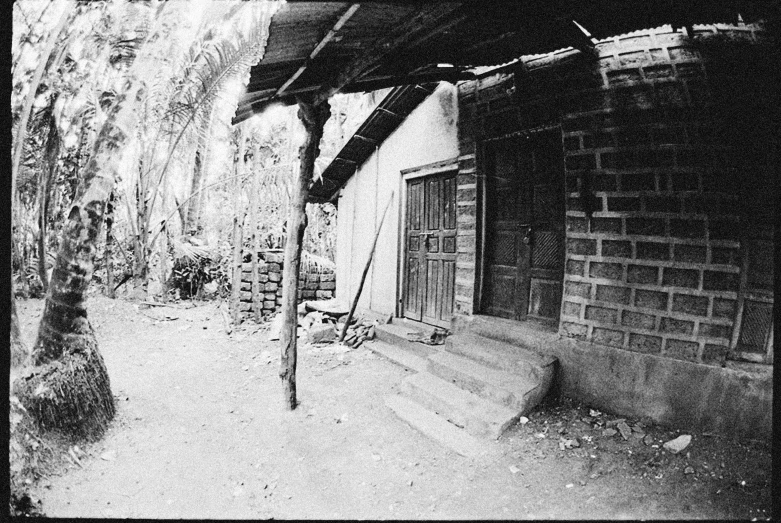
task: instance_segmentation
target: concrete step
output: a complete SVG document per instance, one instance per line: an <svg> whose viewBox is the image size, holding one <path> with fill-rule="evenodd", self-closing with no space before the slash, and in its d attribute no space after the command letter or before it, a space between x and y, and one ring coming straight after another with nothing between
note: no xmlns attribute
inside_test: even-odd
<svg viewBox="0 0 781 523"><path fill-rule="evenodd" d="M540 402L548 390L541 387L542 383L530 375L515 374L487 367L467 358L443 351L429 356L427 371L465 390L512 409L524 415Z"/></svg>
<svg viewBox="0 0 781 523"><path fill-rule="evenodd" d="M465 328L468 332L488 338L505 342L515 346L523 347L530 350L543 353L547 352L547 347L558 339L557 326L545 324L531 320L523 321L518 321L483 315L473 315Z"/></svg>
<svg viewBox="0 0 781 523"><path fill-rule="evenodd" d="M404 379L401 383L402 391L424 407L440 415L459 426L463 427L473 435L497 438L521 416L520 412L487 400L427 372L420 372Z"/></svg>
<svg viewBox="0 0 781 523"><path fill-rule="evenodd" d="M408 398L398 395L391 395L385 397L385 403L396 415L423 434L464 457L475 458L487 455L490 451L483 441L478 439L428 410Z"/></svg>
<svg viewBox="0 0 781 523"><path fill-rule="evenodd" d="M550 355L542 354L516 345L470 333L463 333L447 337L443 347L445 351L459 355L495 369L527 376L541 383L546 390L552 380L556 358Z"/></svg>
<svg viewBox="0 0 781 523"><path fill-rule="evenodd" d="M384 324L376 326L375 330L377 339L388 344L394 345L410 352L420 357L424 358L438 350L424 344L417 342L412 342L407 339L407 333L413 332L417 333L425 331L417 327L406 325L402 322L396 323Z"/></svg>
<svg viewBox="0 0 781 523"><path fill-rule="evenodd" d="M363 346L367 347L371 351L401 366L416 372L424 372L427 367L427 361L425 357L422 357L412 352L399 347L399 346L375 339L370 342L364 342Z"/></svg>

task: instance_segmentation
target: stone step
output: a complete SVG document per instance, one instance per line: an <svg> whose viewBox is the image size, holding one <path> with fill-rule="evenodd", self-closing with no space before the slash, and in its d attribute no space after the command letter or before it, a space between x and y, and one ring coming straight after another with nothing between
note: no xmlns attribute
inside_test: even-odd
<svg viewBox="0 0 781 523"><path fill-rule="evenodd" d="M547 391L541 387L542 383L530 375L514 374L484 366L467 358L443 351L429 356L427 371L465 390L524 414L528 412L541 401Z"/></svg>
<svg viewBox="0 0 781 523"><path fill-rule="evenodd" d="M522 347L536 352L545 353L548 346L558 340L557 326L546 325L542 323L529 320L525 321L518 321L481 315L474 315L467 326L468 332L488 338L508 343L515 346Z"/></svg>
<svg viewBox="0 0 781 523"><path fill-rule="evenodd" d="M495 369L527 376L540 382L547 389L546 381L552 380L556 357L535 352L526 348L471 333L463 333L447 337L443 347L445 351L459 355Z"/></svg>
<svg viewBox="0 0 781 523"><path fill-rule="evenodd" d="M423 332L421 329L400 323L385 324L377 325L375 330L377 339L388 344L394 345L410 352L420 357L424 358L438 350L419 342L412 342L408 340L407 334L412 332L417 333Z"/></svg>
<svg viewBox="0 0 781 523"><path fill-rule="evenodd" d="M385 397L385 404L399 417L415 429L444 446L465 457L474 458L485 456L490 451L485 442L478 439L428 410L408 398L398 395L391 395Z"/></svg>
<svg viewBox="0 0 781 523"><path fill-rule="evenodd" d="M402 390L409 396L420 404L459 426L463 427L473 435L497 438L521 416L520 412L487 400L427 372L420 372L404 379L401 383Z"/></svg>
<svg viewBox="0 0 781 523"><path fill-rule="evenodd" d="M416 372L422 372L426 370L427 366L427 360L414 353L389 343L375 339L376 340L364 342L363 346L367 347L371 351L395 363Z"/></svg>

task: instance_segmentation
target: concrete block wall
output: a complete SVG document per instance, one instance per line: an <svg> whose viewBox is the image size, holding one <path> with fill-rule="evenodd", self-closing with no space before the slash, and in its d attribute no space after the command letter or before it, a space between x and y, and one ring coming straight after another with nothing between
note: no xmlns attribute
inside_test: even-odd
<svg viewBox="0 0 781 523"><path fill-rule="evenodd" d="M566 271L560 332L565 335L605 345L699 363L720 365L725 361L734 325L740 277L740 228L734 152L714 134L720 123L711 118L709 90L704 62L691 39L669 27L617 37L598 45L598 68L590 79L594 86L561 99L567 194L567 218ZM700 37L718 33L717 27L696 26ZM722 31L739 31L752 38L751 29L722 27ZM533 72L527 80L533 84Z"/></svg>
<svg viewBox="0 0 781 523"><path fill-rule="evenodd" d="M282 253L276 252L260 252L259 257L258 269L259 277L259 306L263 317L268 316L281 309L282 293L282 271L284 263L284 257ZM335 293L335 272L331 269L322 269L300 273L298 297L299 301L332 299ZM239 310L247 316L253 311L252 294L252 263L245 262L242 266L242 279Z"/></svg>
<svg viewBox="0 0 781 523"><path fill-rule="evenodd" d="M726 357L735 320L740 274L740 221L736 185L739 181L738 155L723 140L719 120L715 115L704 59L696 43L714 36L753 41L759 36L757 26L696 26L694 40L668 26L610 38L597 44L598 59L591 60L573 49L523 59L523 66L510 73L497 74L459 85L459 142L461 150L459 169L459 229L474 222L465 205L471 197L479 198L480 141L545 127L561 127L565 158L566 204L566 263L560 330L561 335L627 350L704 364L721 365ZM475 313L476 296L468 281L476 281L475 253L481 249L477 240L466 236L459 244L456 289L456 313Z"/></svg>

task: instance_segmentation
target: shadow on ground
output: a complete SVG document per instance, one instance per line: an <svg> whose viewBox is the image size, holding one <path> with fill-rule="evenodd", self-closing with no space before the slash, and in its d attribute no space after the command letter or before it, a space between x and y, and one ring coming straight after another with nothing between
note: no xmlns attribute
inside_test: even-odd
<svg viewBox="0 0 781 523"><path fill-rule="evenodd" d="M730 440L695 432L688 448L674 455L661 446L680 433L636 418L624 420L566 400L545 402L499 440L485 443L498 449L489 457L471 460L455 454L408 427L384 405L384 396L395 392L406 371L362 348L342 353L331 346L300 346L298 384L300 407L293 412L283 410L278 369L278 344L267 341L266 326L246 325L228 336L216 303L196 307L140 309L131 302L94 296L87 304L110 375L119 413L103 441L71 450L76 458L63 456L50 474L33 482L30 495L48 517L185 518L465 519L703 518L770 518L770 451L763 443ZM30 344L43 306L40 299L19 302L20 320Z"/></svg>

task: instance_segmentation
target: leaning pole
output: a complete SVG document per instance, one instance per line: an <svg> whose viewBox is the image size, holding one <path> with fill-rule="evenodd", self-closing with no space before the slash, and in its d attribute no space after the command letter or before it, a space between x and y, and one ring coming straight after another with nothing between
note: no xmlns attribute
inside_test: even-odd
<svg viewBox="0 0 781 523"><path fill-rule="evenodd" d="M313 176L315 161L319 153L319 145L323 132L324 125L330 115L330 105L327 100L316 104L310 101L298 98L298 116L304 127L305 133L304 141L299 149L299 171L293 182L290 208L287 223L287 232L284 256L282 306L282 329L280 334L281 356L279 375L283 383L284 391L284 402L287 409L292 410L297 407L296 390L297 339L297 315L299 275L303 237L307 223L306 212L306 204Z"/></svg>

